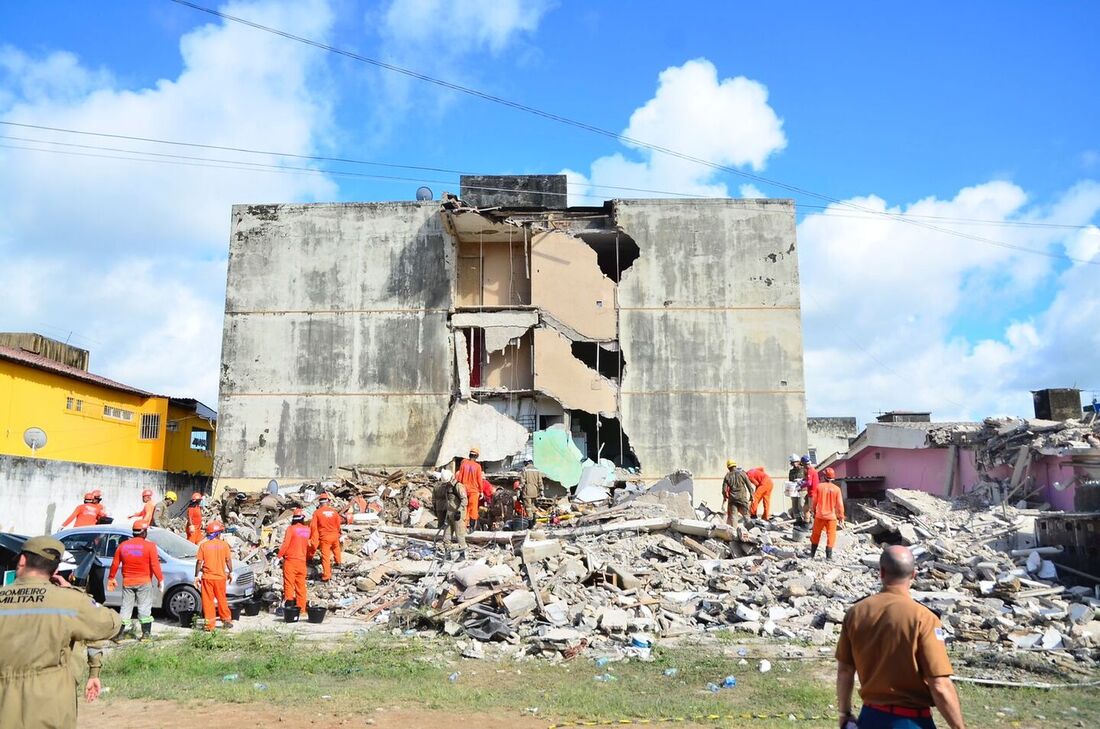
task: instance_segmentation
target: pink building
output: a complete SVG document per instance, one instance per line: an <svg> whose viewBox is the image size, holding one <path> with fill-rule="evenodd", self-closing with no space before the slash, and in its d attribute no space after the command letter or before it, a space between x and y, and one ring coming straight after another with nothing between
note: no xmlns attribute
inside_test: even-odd
<svg viewBox="0 0 1100 729"><path fill-rule="evenodd" d="M871 423L852 443L847 452L826 459L819 467L831 466L844 485L847 498L880 498L885 488L908 488L942 496L959 495L973 490L982 481L1010 482L1015 464L988 466L981 464L980 447L966 436L978 433L983 425L979 423L932 423L927 413L888 413L875 423ZM1012 497L1013 501L1026 497L1033 502L1048 502L1055 511L1097 510L1094 504L1075 503L1079 485L1100 479L1100 449L1064 447L1030 449L1022 469L1021 487ZM955 445L941 445L942 437L934 444L928 436L932 430L956 432Z"/></svg>

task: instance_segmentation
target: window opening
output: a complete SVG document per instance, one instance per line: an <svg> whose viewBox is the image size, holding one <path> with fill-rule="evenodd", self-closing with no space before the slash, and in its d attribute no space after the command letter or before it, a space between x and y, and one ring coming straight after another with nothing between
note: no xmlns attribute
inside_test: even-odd
<svg viewBox="0 0 1100 729"><path fill-rule="evenodd" d="M134 413L131 411L113 407L114 406L104 405L103 410L104 417L130 422L133 420Z"/></svg>
<svg viewBox="0 0 1100 729"><path fill-rule="evenodd" d="M206 451L210 450L210 431L196 428L192 428L190 436L190 448L193 450Z"/></svg>
<svg viewBox="0 0 1100 729"><path fill-rule="evenodd" d="M595 342L571 342L571 349L573 356L580 360L589 367L595 370L601 375L616 382L620 381L623 365L622 350L614 350Z"/></svg>
<svg viewBox="0 0 1100 729"><path fill-rule="evenodd" d="M145 440L154 440L159 438L160 430L160 414L142 414L140 439Z"/></svg>

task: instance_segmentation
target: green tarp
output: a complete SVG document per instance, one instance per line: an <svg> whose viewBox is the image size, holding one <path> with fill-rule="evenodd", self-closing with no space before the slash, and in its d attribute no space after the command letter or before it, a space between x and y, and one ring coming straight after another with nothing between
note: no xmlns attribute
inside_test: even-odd
<svg viewBox="0 0 1100 729"><path fill-rule="evenodd" d="M551 428L546 430L536 431L533 435L533 456L534 466L548 478L552 479L568 489L578 485L582 471L582 462L585 457L576 446L569 432L560 428Z"/></svg>

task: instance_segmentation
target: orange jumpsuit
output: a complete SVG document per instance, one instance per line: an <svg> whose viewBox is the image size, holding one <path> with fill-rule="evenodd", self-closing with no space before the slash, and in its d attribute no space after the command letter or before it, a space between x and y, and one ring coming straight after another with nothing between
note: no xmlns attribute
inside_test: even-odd
<svg viewBox="0 0 1100 729"><path fill-rule="evenodd" d="M229 546L219 538L211 538L201 542L195 559L202 561L201 583L202 609L207 631L214 632L216 616L222 620L223 625L231 624L231 614L226 593L228 568L232 558Z"/></svg>
<svg viewBox="0 0 1100 729"><path fill-rule="evenodd" d="M188 540L195 544L199 544L203 539L202 516L202 509L200 505L192 505L187 507L186 514L186 530Z"/></svg>
<svg viewBox="0 0 1100 729"><path fill-rule="evenodd" d="M143 502L143 507L137 512L128 516L128 518L138 518L139 520L151 525L153 522L153 514L156 504L151 500Z"/></svg>
<svg viewBox="0 0 1100 729"><path fill-rule="evenodd" d="M282 558L284 598L286 602L295 601L301 610L306 611L308 604L306 580L307 559L313 554L310 547L311 535L311 528L302 523L296 523L288 527L277 557Z"/></svg>
<svg viewBox="0 0 1100 729"><path fill-rule="evenodd" d="M754 484L755 488L749 511L750 515L755 519L759 505L763 506L763 517L766 521L771 515L771 501L773 489L773 481L766 473L762 467L757 467L747 471L747 476L750 482Z"/></svg>
<svg viewBox="0 0 1100 729"><path fill-rule="evenodd" d="M467 511L466 516L469 521L476 521L479 516L479 500L482 481L484 477L482 467L477 461L470 459L464 459L455 477L456 481L464 486L467 494Z"/></svg>
<svg viewBox="0 0 1100 729"><path fill-rule="evenodd" d="M824 530L827 535L827 546L830 550L835 546L838 521L844 521L845 517L842 494L839 486L829 481L824 481L817 484L814 502L814 519L811 537L811 545L818 544L821 534Z"/></svg>
<svg viewBox="0 0 1100 729"><path fill-rule="evenodd" d="M93 503L83 503L77 506L69 517L63 522L62 527L66 527L71 523L76 527L97 525L99 517L107 515L106 511L102 505Z"/></svg>
<svg viewBox="0 0 1100 729"><path fill-rule="evenodd" d="M342 520L339 513L329 505L323 505L314 512L310 524L312 548L320 550L322 569L322 581L328 581L332 575L332 566L334 557L336 564L342 564L341 535L341 528Z"/></svg>

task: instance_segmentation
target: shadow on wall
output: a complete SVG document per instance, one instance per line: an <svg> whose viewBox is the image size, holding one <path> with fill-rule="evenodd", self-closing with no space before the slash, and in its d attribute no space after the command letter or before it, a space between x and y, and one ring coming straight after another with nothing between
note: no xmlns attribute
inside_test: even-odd
<svg viewBox="0 0 1100 729"><path fill-rule="evenodd" d="M442 226L437 203L424 204L432 212L418 229L411 243L400 247L388 267L390 272L386 284L386 293L402 300L419 303L425 308L446 308L450 307L451 275L447 265L446 248L448 244Z"/></svg>

